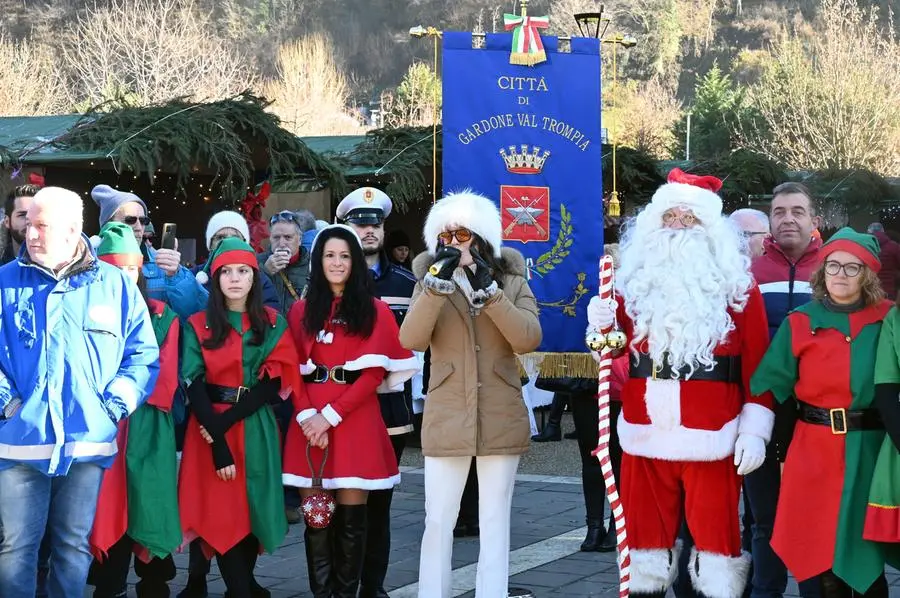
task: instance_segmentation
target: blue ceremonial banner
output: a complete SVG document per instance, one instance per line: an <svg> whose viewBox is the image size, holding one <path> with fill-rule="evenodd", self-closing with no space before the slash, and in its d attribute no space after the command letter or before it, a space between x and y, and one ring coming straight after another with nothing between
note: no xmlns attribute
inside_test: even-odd
<svg viewBox="0 0 900 598"><path fill-rule="evenodd" d="M472 33L444 32L443 37L443 193L470 188L494 200L501 209L504 245L522 251L529 267L530 285L538 299L544 338L540 353L585 353L586 305L597 289L598 261L603 252L603 215L601 171L600 68L599 42L595 39L572 38L570 52L558 52L558 38L542 36L548 60L532 67L510 64L511 34L486 34L486 48L472 49Z"/></svg>

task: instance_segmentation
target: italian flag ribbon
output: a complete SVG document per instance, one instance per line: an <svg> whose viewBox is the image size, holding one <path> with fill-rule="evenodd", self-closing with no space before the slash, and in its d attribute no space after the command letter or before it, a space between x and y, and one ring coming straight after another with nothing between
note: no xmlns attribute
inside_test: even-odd
<svg viewBox="0 0 900 598"><path fill-rule="evenodd" d="M521 16L504 14L504 26L506 31L513 30L512 52L510 56L510 64L531 66L546 61L545 49L539 33L539 29L547 29L549 25L549 17L541 17Z"/></svg>

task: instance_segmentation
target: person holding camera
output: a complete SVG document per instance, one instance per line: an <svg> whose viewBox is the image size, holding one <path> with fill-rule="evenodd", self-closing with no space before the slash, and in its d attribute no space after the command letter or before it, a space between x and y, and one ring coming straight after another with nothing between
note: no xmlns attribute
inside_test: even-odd
<svg viewBox="0 0 900 598"><path fill-rule="evenodd" d="M530 427L522 392L516 355L535 351L542 337L536 300L527 283L524 257L519 252L502 246L501 216L494 202L471 191L448 195L433 206L425 223L424 236L428 251L414 259L413 268L418 280L410 308L401 327L400 342L410 350L423 351L430 346L430 376L422 430L422 447L425 458L426 519L420 558L419 598L450 598L453 531L473 456L479 476L480 550L475 591L476 598L507 596L508 590L510 515L515 476L520 456L529 449Z"/></svg>
<svg viewBox="0 0 900 598"><path fill-rule="evenodd" d="M284 210L270 217L270 250L258 255L259 266L271 279L280 303L280 313L286 316L295 302L300 299L306 286L309 266L309 253L301 245L303 234L310 228L315 228L314 220L311 227L304 224L295 212Z"/></svg>

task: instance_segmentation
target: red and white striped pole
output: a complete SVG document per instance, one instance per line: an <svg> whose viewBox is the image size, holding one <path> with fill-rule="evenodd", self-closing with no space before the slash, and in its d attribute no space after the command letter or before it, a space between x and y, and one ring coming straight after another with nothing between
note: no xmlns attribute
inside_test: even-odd
<svg viewBox="0 0 900 598"><path fill-rule="evenodd" d="M605 343L599 353L600 357L598 381L599 434L598 445L592 454L599 459L604 479L608 499L615 521L617 537L617 560L620 574L619 591L620 598L628 598L630 582L630 556L628 547L624 512L613 472L609 449L611 431L610 422L610 380L612 364L612 350ZM599 297L604 300L614 299L614 284L613 261L609 255L603 255L599 263ZM603 334L610 332L609 330L598 331Z"/></svg>

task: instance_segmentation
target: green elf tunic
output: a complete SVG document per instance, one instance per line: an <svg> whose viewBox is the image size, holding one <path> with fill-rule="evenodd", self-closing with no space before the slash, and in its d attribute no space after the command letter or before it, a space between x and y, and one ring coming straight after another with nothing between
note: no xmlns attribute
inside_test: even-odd
<svg viewBox="0 0 900 598"><path fill-rule="evenodd" d="M900 453L897 448L900 444L900 312L895 305L884 320L878 347L875 369L876 403L888 430L880 449L871 486L865 524L864 537L868 540L900 544ZM897 551L899 546L890 546L890 551Z"/></svg>
<svg viewBox="0 0 900 598"><path fill-rule="evenodd" d="M127 534L134 542L136 555L147 563L152 558L167 556L179 547L182 538L178 507L175 430L171 409L178 382L179 323L174 312L164 303L150 299L148 303L153 327L160 350L160 373L156 387L146 403L120 423L117 439L119 453L112 466L105 473L100 492L90 543L92 554L102 562L110 548Z"/></svg>
<svg viewBox="0 0 900 598"><path fill-rule="evenodd" d="M187 427L180 475L179 498L185 542L200 538L206 555L225 553L251 533L259 540L262 550L271 553L281 544L287 532L282 485L281 440L279 429L271 407L267 404L226 431L225 438L236 467L236 480L224 481L217 477L211 448L201 436L196 416L192 414ZM202 343L212 335L206 324L206 312L197 313L189 319L185 332L181 377L192 383L207 383L221 386L253 388L264 375L281 380L280 398L284 400L294 391L301 391L298 358L285 321L275 310L265 307L271 324L261 345L252 345L253 335L247 314L228 311L228 319L232 328L223 345L213 350L203 348ZM230 408L229 404L213 403L213 409L221 414Z"/></svg>
<svg viewBox="0 0 900 598"><path fill-rule="evenodd" d="M842 434L833 432L830 426L798 422L785 462L771 545L797 580L803 581L830 569L857 592L864 593L883 572L886 556L883 546L863 539L863 527L876 458L885 436L884 430L852 430ZM792 396L812 406L828 409L867 409L873 407L875 355L883 319L892 305L887 301L849 313L831 311L819 301L814 301L790 313L777 332L770 347L751 380L751 390L754 396L770 390L782 404Z"/></svg>

